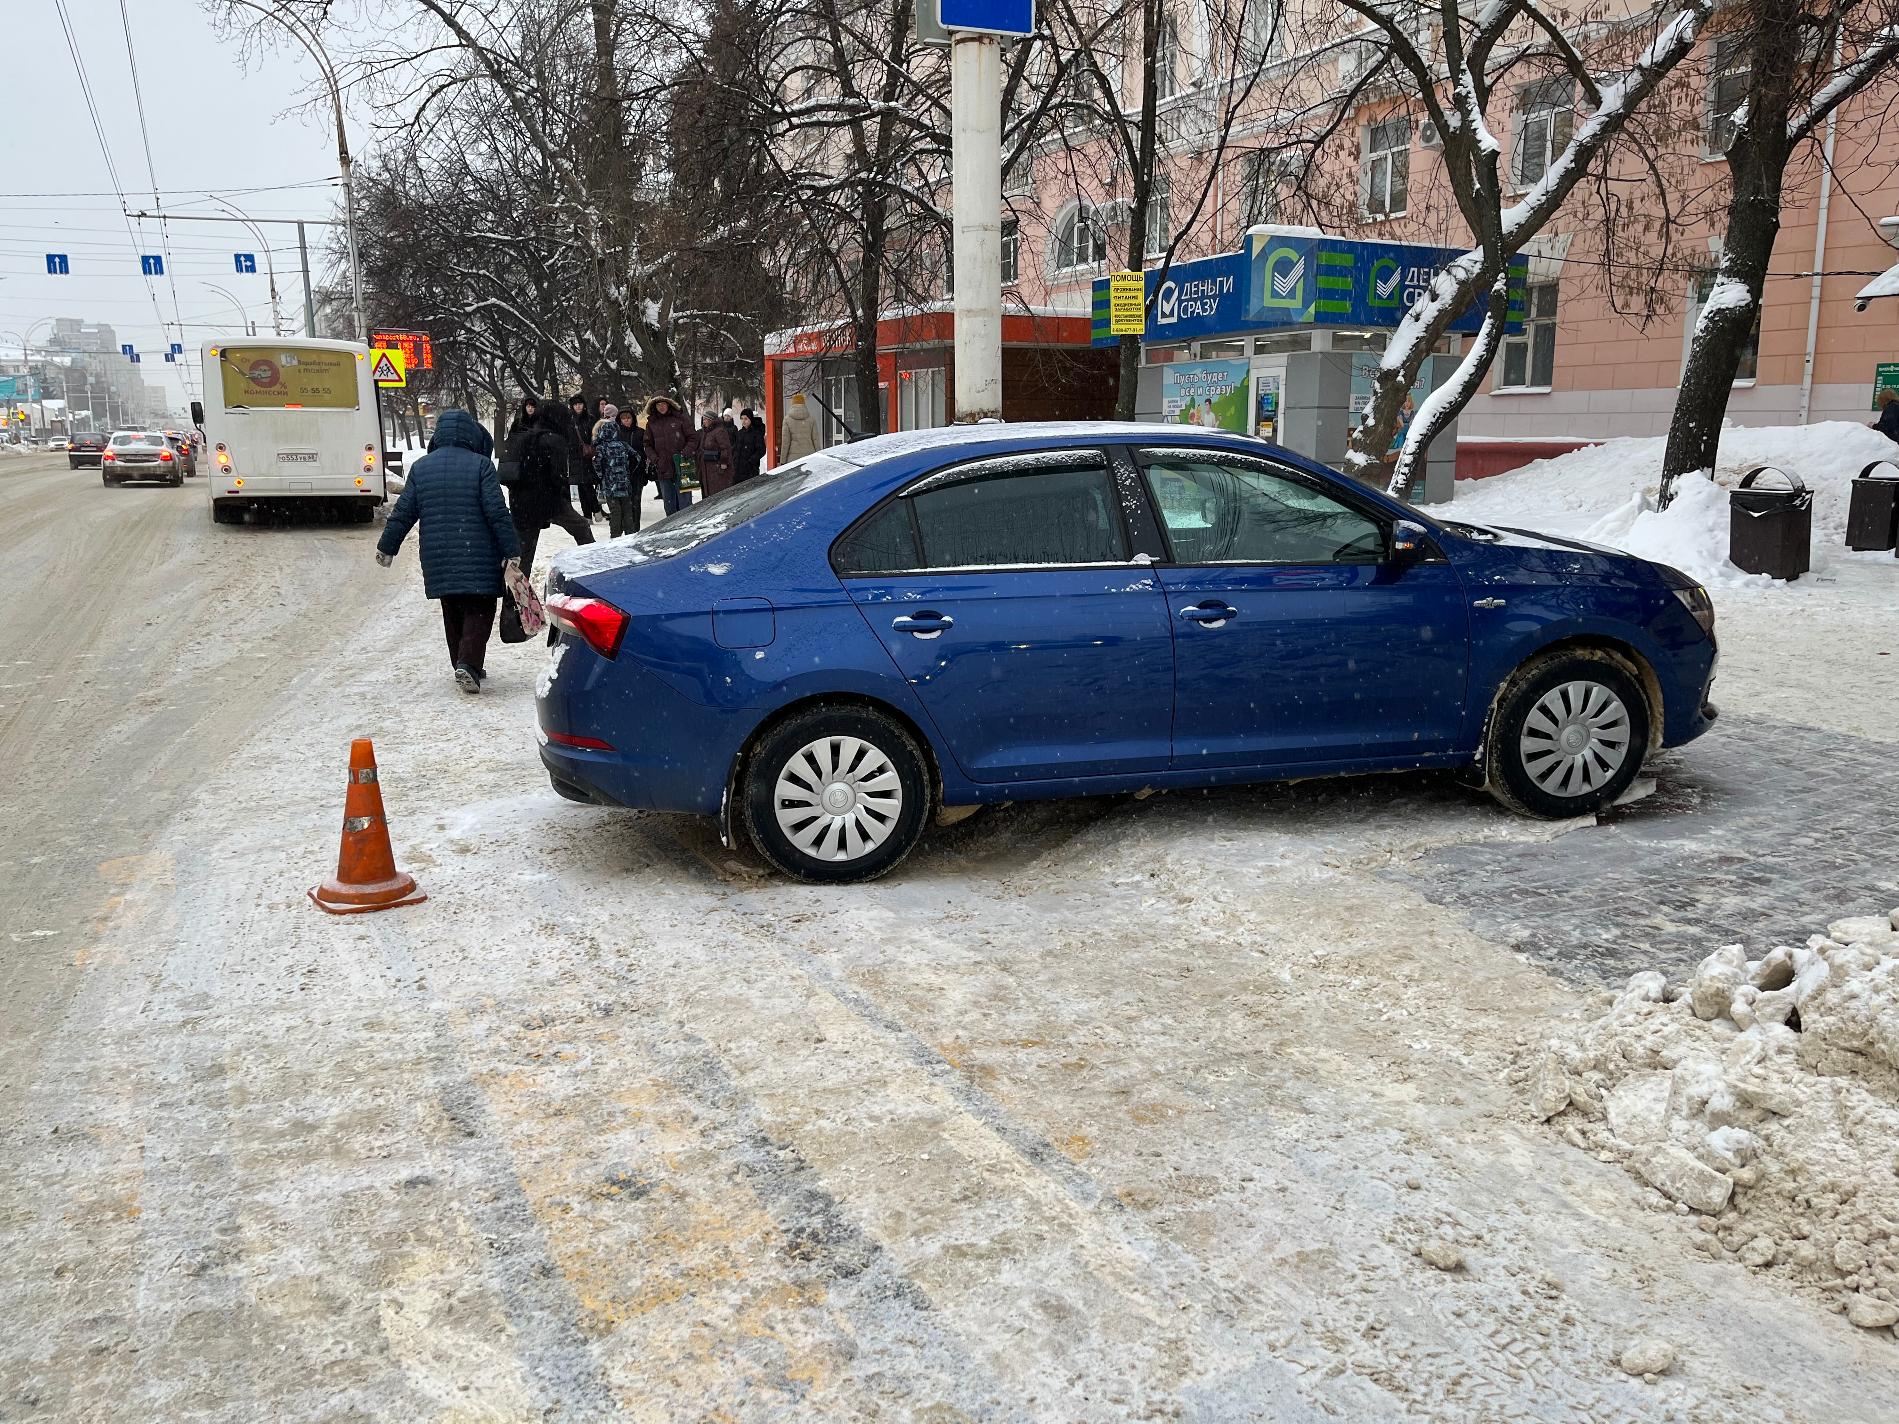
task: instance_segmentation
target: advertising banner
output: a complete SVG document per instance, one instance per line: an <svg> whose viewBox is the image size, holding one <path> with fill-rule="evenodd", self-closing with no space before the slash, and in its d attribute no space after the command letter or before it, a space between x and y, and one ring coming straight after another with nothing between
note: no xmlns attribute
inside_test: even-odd
<svg viewBox="0 0 1899 1424"><path fill-rule="evenodd" d="M226 408L275 409L354 409L358 407L357 356L350 351L274 346L228 346L211 349L220 371Z"/></svg>
<svg viewBox="0 0 1899 1424"><path fill-rule="evenodd" d="M1162 419L1167 422L1214 428L1242 434L1248 431L1249 361L1242 360L1174 363L1162 367Z"/></svg>
<svg viewBox="0 0 1899 1424"><path fill-rule="evenodd" d="M1144 340L1170 342L1290 326L1329 325L1386 331L1395 328L1437 274L1466 249L1253 232L1242 251L1170 266L1164 277L1154 269L1143 274L1151 298ZM1509 331L1520 330L1528 275L1528 258L1518 257L1510 265ZM1107 292L1111 278L1096 278L1092 340L1099 345L1111 340ZM1478 300L1458 316L1449 330L1469 334L1481 329L1484 308Z"/></svg>

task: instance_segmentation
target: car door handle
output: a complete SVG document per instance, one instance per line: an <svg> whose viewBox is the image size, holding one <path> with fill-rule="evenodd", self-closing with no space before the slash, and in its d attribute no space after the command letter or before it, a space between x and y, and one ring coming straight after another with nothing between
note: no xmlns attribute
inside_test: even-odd
<svg viewBox="0 0 1899 1424"><path fill-rule="evenodd" d="M1179 612L1180 617L1185 620L1203 624L1217 626L1238 616L1238 610L1224 603L1208 602L1183 608Z"/></svg>
<svg viewBox="0 0 1899 1424"><path fill-rule="evenodd" d="M891 626L894 631L910 633L921 639L929 639L937 637L945 630L953 626L953 617L928 612L914 615L902 615L893 619Z"/></svg>

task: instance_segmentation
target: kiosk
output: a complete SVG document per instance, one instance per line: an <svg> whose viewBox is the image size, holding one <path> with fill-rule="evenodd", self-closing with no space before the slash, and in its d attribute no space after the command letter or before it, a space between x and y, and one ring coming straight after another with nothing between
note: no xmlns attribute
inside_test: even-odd
<svg viewBox="0 0 1899 1424"><path fill-rule="evenodd" d="M1350 436L1369 408L1372 382L1390 333L1439 271L1465 249L1355 241L1308 228L1256 227L1248 230L1240 250L1145 273L1148 309L1137 401L1138 419L1195 424L1257 435L1341 470ZM1459 315L1437 352L1425 360L1413 395L1421 397L1456 368L1461 337L1481 328L1482 307L1475 306ZM1454 422L1434 443L1413 494L1423 503L1449 500L1454 477L1456 430ZM1109 280L1101 277L1092 287L1092 341L1109 346ZM1510 329L1521 324L1529 260L1519 256L1509 267Z"/></svg>

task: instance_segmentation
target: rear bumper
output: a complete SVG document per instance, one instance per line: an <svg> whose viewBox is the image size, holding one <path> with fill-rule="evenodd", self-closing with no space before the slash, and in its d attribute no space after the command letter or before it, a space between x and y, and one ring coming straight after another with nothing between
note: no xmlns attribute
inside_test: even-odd
<svg viewBox="0 0 1899 1424"><path fill-rule="evenodd" d="M103 464L101 452L68 451L70 466L74 468L92 467L97 468Z"/></svg>
<svg viewBox="0 0 1899 1424"><path fill-rule="evenodd" d="M564 635L548 656L556 660L537 687L536 714L541 737L540 756L556 791L570 799L632 808L713 816L720 812L730 769L761 714L755 709L715 709L690 701L626 653L609 662L580 641ZM599 739L613 748L610 752L568 746L547 739L550 732Z"/></svg>

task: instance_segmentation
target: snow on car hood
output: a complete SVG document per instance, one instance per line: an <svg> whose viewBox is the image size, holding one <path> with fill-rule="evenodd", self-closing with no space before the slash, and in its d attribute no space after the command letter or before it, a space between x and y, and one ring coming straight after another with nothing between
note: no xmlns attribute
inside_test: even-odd
<svg viewBox="0 0 1899 1424"><path fill-rule="evenodd" d="M1487 544L1516 548L1587 552L1626 558L1633 556L1607 545L1511 527L1477 524L1464 521L1444 521L1444 527L1451 532Z"/></svg>

